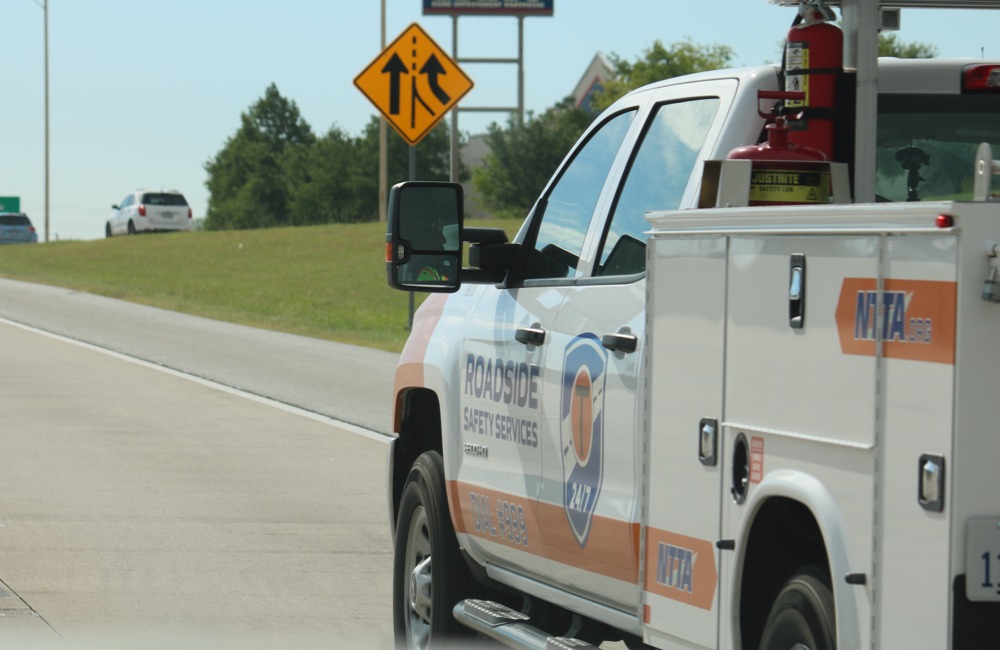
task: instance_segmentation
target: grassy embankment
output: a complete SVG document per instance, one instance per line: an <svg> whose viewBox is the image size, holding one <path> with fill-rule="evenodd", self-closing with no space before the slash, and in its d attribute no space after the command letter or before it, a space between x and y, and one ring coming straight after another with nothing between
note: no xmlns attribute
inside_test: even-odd
<svg viewBox="0 0 1000 650"><path fill-rule="evenodd" d="M230 322L399 352L407 335L408 295L386 286L384 258L385 225L378 222L242 231L176 233L97 240L0 247L0 277L58 286ZM512 237L521 223L513 221L489 221L469 224L504 228Z"/></svg>

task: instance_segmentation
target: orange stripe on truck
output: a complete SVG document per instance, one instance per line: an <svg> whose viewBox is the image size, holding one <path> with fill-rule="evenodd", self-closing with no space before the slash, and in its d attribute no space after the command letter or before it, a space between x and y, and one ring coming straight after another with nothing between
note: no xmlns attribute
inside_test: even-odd
<svg viewBox="0 0 1000 650"><path fill-rule="evenodd" d="M420 388L425 387L424 370L426 351L432 335L442 315L447 298L446 294L431 294L425 301L421 308L419 317L415 318L412 329L400 357L394 379L394 383L393 430L397 432L401 431L402 413L402 398L405 391L411 388Z"/></svg>
<svg viewBox="0 0 1000 650"><path fill-rule="evenodd" d="M538 502L523 496L505 493L457 481L448 481L449 505L456 531L485 539L580 569L626 582L638 583L640 525L635 523L594 515L586 544L582 547L578 544L562 506Z"/></svg>

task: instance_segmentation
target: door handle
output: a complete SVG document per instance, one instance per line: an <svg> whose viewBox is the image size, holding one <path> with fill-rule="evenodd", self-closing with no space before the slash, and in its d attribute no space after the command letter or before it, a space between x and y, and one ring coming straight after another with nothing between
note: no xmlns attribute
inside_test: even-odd
<svg viewBox="0 0 1000 650"><path fill-rule="evenodd" d="M543 344L545 340L545 330L541 328L538 322L529 327L517 327L515 335L515 340L520 343L527 345L539 346Z"/></svg>
<svg viewBox="0 0 1000 650"><path fill-rule="evenodd" d="M637 349L638 337L627 331L621 331L616 333L611 333L605 334L602 338L602 346L614 352L632 353Z"/></svg>
<svg viewBox="0 0 1000 650"><path fill-rule="evenodd" d="M805 312L806 266L806 259L804 254L793 254L790 259L789 302L789 324L791 328L800 329L804 327Z"/></svg>

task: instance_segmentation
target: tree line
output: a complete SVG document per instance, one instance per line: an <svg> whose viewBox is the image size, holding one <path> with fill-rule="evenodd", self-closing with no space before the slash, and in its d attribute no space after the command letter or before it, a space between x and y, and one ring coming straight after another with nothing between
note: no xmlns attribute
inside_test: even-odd
<svg viewBox="0 0 1000 650"><path fill-rule="evenodd" d="M220 151L204 165L208 176L206 184L210 194L204 225L209 230L244 229L331 223L346 223L378 220L379 119L373 116L359 137L352 137L335 126L322 136L317 136L301 114L295 102L283 96L273 82L261 97L240 116L240 127L225 142ZM416 176L423 180L445 180L449 178L450 134L445 124L438 124L417 147ZM387 170L389 185L409 179L409 145L390 128L388 140ZM467 172L460 170L460 178L469 176Z"/></svg>
<svg viewBox="0 0 1000 650"><path fill-rule="evenodd" d="M244 229L378 220L378 117L373 116L359 137L351 137L336 126L318 137L301 115L295 102L284 97L272 82L262 97L240 116L240 127L205 165L209 202L204 227L211 230ZM516 217L525 215L562 159L595 116L569 97L537 115L529 112L523 121L511 116L503 126L493 122L485 136L488 151L482 165L471 171L460 165L459 180L471 180L484 205L497 216ZM593 109L600 111L631 90L656 80L731 66L734 51L723 45L700 46L685 40L665 47L659 40L632 62L610 55L614 76L593 99ZM445 180L449 179L450 131L442 121L416 147L416 174L420 180ZM388 185L409 179L409 145L390 128L387 155ZM932 45L900 43L893 34L880 38L880 55L908 58L937 56Z"/></svg>

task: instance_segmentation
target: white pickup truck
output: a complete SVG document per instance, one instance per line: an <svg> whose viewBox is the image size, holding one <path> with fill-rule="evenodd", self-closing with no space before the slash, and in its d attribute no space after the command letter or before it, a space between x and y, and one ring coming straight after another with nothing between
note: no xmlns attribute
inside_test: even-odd
<svg viewBox="0 0 1000 650"><path fill-rule="evenodd" d="M1000 135L1000 60L881 60L842 71L832 118L836 148L829 161L790 167L796 174L727 156L761 141L774 93L786 90L780 66L717 71L663 81L625 95L595 121L562 163L512 242L495 230L464 228L459 185L413 182L392 188L386 265L392 287L433 292L418 311L395 378L394 439L389 456L388 493L395 545L393 618L399 647L428 649L454 639L491 638L517 648L570 648L619 641L631 648L923 648L965 650L1000 647L1000 206L990 190ZM862 28L879 8L862 0L844 0L842 6L849 59L875 42ZM775 193L801 197L799 177L822 178L823 199L778 206ZM994 7L1000 3L899 1L892 6Z"/></svg>

